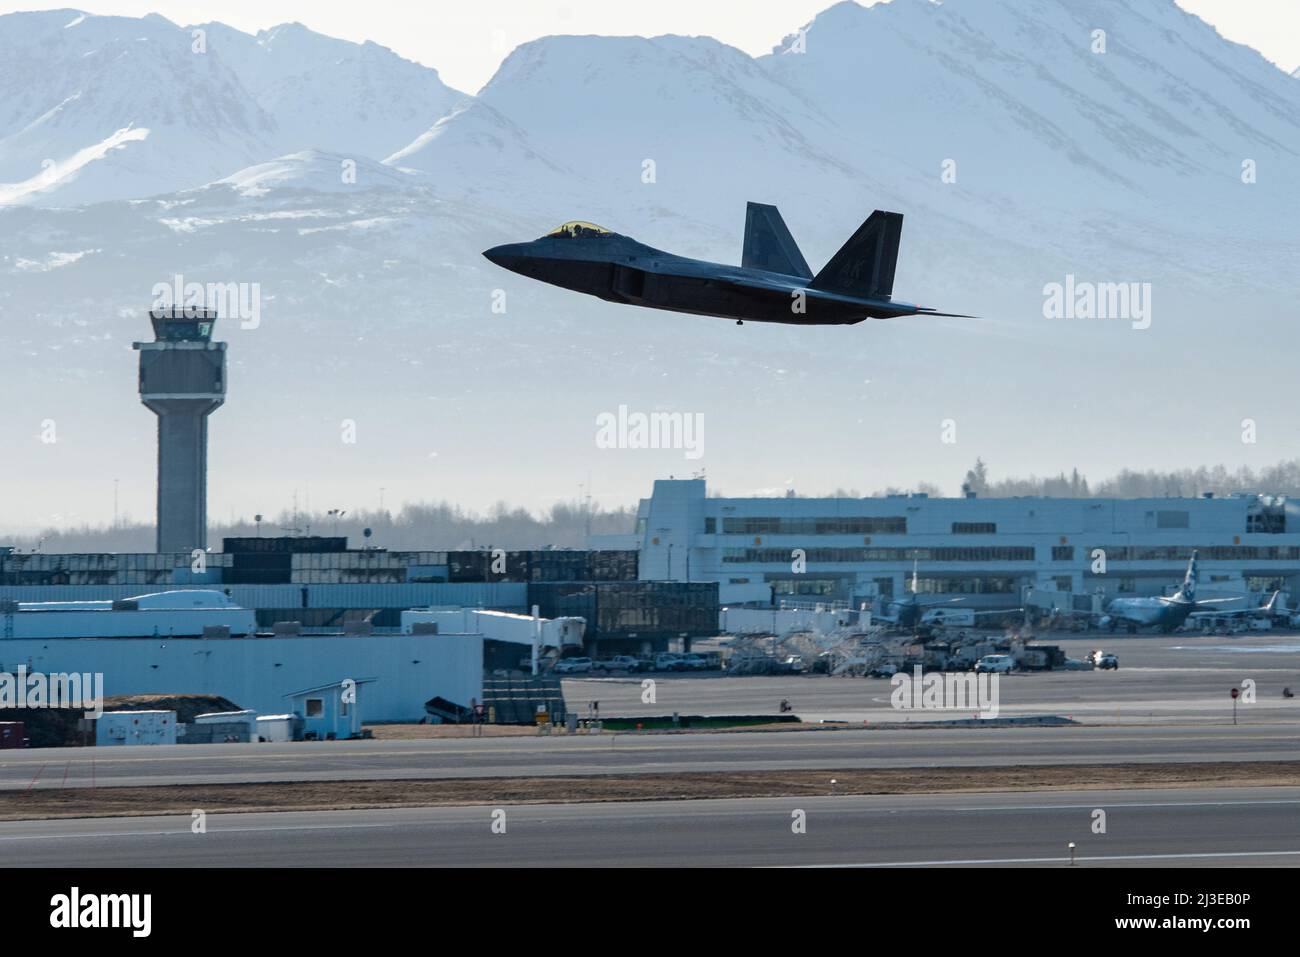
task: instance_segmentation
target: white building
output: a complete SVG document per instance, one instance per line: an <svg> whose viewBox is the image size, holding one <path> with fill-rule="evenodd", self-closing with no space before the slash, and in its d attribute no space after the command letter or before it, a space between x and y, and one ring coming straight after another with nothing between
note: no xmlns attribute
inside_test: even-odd
<svg viewBox="0 0 1300 957"><path fill-rule="evenodd" d="M366 678L365 721L418 721L425 717L424 702L438 696L466 707L472 699L483 697L484 639L479 635L449 634L423 635L384 634L361 637L344 635L198 639L186 638L14 639L0 642L0 671L14 672L22 664L29 672L102 674L104 695L194 693L220 695L244 708L263 714L282 714L289 709L289 696L304 689Z"/></svg>
<svg viewBox="0 0 1300 957"><path fill-rule="evenodd" d="M233 636L252 635L256 629L256 614L240 606L219 590L192 589L139 595L117 600L86 600L27 602L0 601L0 638L70 638L199 637L218 634Z"/></svg>
<svg viewBox="0 0 1300 957"><path fill-rule="evenodd" d="M579 617L565 617L550 619L493 610L466 608L417 608L401 612L401 634L434 634L442 632L479 634L489 640L510 642L531 647L535 644L540 648L562 650L582 647L586 621Z"/></svg>
<svg viewBox="0 0 1300 957"><path fill-rule="evenodd" d="M237 606L229 597L216 590L181 590L122 600L29 603L9 601L0 610L0 672L101 674L104 695L195 693L221 695L247 711L199 716L194 723L238 726L241 739L258 740L258 714L284 715L292 702L318 713L296 712L310 734L351 736L360 729L362 699L335 702L335 692L316 694L323 689L365 685L364 721L416 722L426 718L424 703L438 697L464 708L484 697L484 671L526 669L535 651L550 654L582 647L585 622L581 617L550 619L481 609L453 608L405 610L401 613L402 633L301 633L297 627L277 628L275 635L257 634L253 612ZM201 740L204 729L196 727L188 739Z"/></svg>
<svg viewBox="0 0 1300 957"><path fill-rule="evenodd" d="M641 579L719 582L722 603L752 601L756 584L772 588L774 600L842 601L852 604L908 594L914 560L920 593L966 597L972 607L1019 606L1027 588L1072 592L1083 601L1099 589L1108 597L1169 592L1180 582L1192 550L1200 550L1202 594L1262 593L1277 588L1300 591L1300 504L1267 495L1165 499L943 498L909 495L868 498L727 498L707 496L704 479L655 481L652 497L640 502L637 525Z"/></svg>

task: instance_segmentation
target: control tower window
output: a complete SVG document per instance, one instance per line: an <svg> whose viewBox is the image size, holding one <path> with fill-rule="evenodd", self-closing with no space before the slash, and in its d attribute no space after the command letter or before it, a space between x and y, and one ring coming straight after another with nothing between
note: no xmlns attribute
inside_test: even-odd
<svg viewBox="0 0 1300 957"><path fill-rule="evenodd" d="M548 233L546 237L583 238L598 236L607 236L612 235L611 231L592 223L581 221L571 221L560 226Z"/></svg>

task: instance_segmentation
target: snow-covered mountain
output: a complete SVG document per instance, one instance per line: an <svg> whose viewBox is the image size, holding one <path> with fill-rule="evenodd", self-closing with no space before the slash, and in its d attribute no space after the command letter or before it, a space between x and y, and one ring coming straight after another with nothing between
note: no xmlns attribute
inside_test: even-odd
<svg viewBox="0 0 1300 957"><path fill-rule="evenodd" d="M71 9L0 16L0 202L85 203L160 193L214 179L275 152L275 121L249 97L236 75L218 58L193 54L190 34L156 14L141 19L90 16Z"/></svg>
<svg viewBox="0 0 1300 957"><path fill-rule="evenodd" d="M677 225L723 224L734 241L734 220L746 197L772 192L777 168L786 182L812 186L809 192L827 192L853 178L871 176L866 169L843 158L842 133L834 118L776 79L755 59L709 38L663 37L649 39L634 37L551 37L522 45L510 55L471 105L444 120L440 130L393 161L436 173L454 169L491 170L506 154L513 177L526 179L532 189L511 190L518 195L539 189L560 199L581 201L583 214L623 217L628 227L666 216ZM447 189L480 190L487 177L441 177Z"/></svg>
<svg viewBox="0 0 1300 957"><path fill-rule="evenodd" d="M855 144L921 169L935 166L935 157L956 159L961 183L1061 208L1069 205L1058 184L1066 178L1074 189L1086 184L1118 211L1137 201L1181 201L1188 186L1223 191L1237 184L1243 154L1263 161L1295 162L1300 109L1277 69L1252 50L1226 42L1211 27L1170 2L1105 0L1027 4L1013 0L944 3L896 2L864 8L845 1L820 14L807 29L804 55L794 55L789 41L765 61L776 74L825 107L830 104Z"/></svg>
<svg viewBox="0 0 1300 957"><path fill-rule="evenodd" d="M411 62L374 43L358 44L322 36L292 23L252 36L216 23L183 28L155 14L141 19L95 16L70 9L0 16L0 204L68 205L155 195L204 184L276 156L311 149L379 160L409 143L464 98L440 82L436 71Z"/></svg>
<svg viewBox="0 0 1300 957"><path fill-rule="evenodd" d="M230 341L231 394L212 424L212 512L270 510L304 482L340 507L357 488L388 488L389 500L445 495L478 505L501 499L537 506L570 494L589 471L603 493L623 503L687 464L674 452L615 454L592 445L594 416L622 405L704 413L710 482L737 493L794 482L804 491L956 480L979 454L1007 472L1178 465L1188 460L1261 463L1300 455L1289 418L1293 338L1300 256L1300 103L1293 78L1166 0L945 0L897 0L867 8L840 2L756 59L707 37L549 37L518 47L476 97L448 91L432 72L376 47L332 41L292 24L253 37L207 23L205 58L190 54L193 32L160 19L83 18L76 11L0 16L0 183L27 183L43 157L88 156L58 189L27 190L0 212L0 402L30 415L0 419L0 445L49 482L41 502L76 499L85 476L130 453L117 475L138 489L137 514L150 508L152 424L135 402L132 339L144 334L152 287L173 280L259 285L260 322L223 321L218 333ZM482 260L482 248L534 236L566 219L591 219L666 250L738 262L745 200L775 202L816 270L875 207L906 213L896 290L904 299L985 317L980 323L926 319L823 330L734 324L610 305L530 282ZM1043 287L1073 274L1083 281L1150 283L1152 326L1044 319ZM57 447L32 440L44 417L63 423ZM939 443L939 422L956 418L961 442ZM338 423L357 422L358 444L339 446ZM1242 447L1242 419L1258 422L1259 443ZM37 78L13 65L14 56L48 65Z"/></svg>
<svg viewBox="0 0 1300 957"><path fill-rule="evenodd" d="M256 102L276 120L278 147L287 151L311 148L380 160L410 143L466 97L441 83L437 71L402 58L389 49L370 42L358 44L317 34L298 23L284 24L251 36L217 22L198 26L207 33L208 46L232 68Z"/></svg>
<svg viewBox="0 0 1300 957"><path fill-rule="evenodd" d="M548 37L515 49L480 95L388 161L432 174L445 194L496 203L532 217L539 200L561 217L587 218L700 256L735 256L738 221L747 199L767 199L815 223L793 229L813 260L826 260L871 207L905 209L908 243L921 242L919 258L954 265L953 248L979 247L981 258L960 277L964 284L990 267L1024 263L1026 250L1077 260L1119 249L1144 273L1168 261L1168 248L1180 245L1181 271L1206 276L1228 243L1258 236L1260 221L1278 223L1275 239L1290 246L1293 230L1269 211L1300 201L1300 180L1283 174L1300 162L1300 106L1286 76L1252 50L1230 43L1169 0L1064 2L894 0L868 8L840 2L758 60L707 38ZM1280 263L1256 247L1245 264L1255 281L1270 282ZM1257 172L1255 183L1243 183L1245 163Z"/></svg>

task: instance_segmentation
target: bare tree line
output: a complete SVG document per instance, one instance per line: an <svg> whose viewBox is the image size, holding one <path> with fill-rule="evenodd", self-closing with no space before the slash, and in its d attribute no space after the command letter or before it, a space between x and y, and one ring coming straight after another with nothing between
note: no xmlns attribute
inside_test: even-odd
<svg viewBox="0 0 1300 957"><path fill-rule="evenodd" d="M991 480L986 463L977 458L975 466L966 473L963 487L982 497L1036 496L1040 497L1117 498L1199 497L1208 493L1221 496L1237 493L1253 493L1300 496L1300 459L1285 461L1256 470L1243 466L1231 471L1224 465L1179 469L1170 471L1126 469L1093 485L1076 468L1068 476L1063 472L1055 476L999 479Z"/></svg>
<svg viewBox="0 0 1300 957"><path fill-rule="evenodd" d="M453 550L489 547L512 549L555 547L584 547L588 535L631 533L635 524L636 506L610 510L577 502L557 504L541 515L501 502L482 514L445 502L407 504L399 510L347 511L340 515L285 511L258 522L247 519L209 525L208 542L215 551L224 537L300 535L346 536L352 549L368 545L393 550ZM0 545L11 545L24 552L37 550L49 553L96 552L152 552L155 546L153 523L133 523L124 525L47 530L37 535L0 537Z"/></svg>

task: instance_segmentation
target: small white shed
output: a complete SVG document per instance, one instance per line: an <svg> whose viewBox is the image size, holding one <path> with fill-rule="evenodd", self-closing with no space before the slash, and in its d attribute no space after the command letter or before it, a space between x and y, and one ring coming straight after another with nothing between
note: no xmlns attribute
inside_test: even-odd
<svg viewBox="0 0 1300 957"><path fill-rule="evenodd" d="M287 742L296 740L300 732L294 727L303 720L292 714L283 714L279 715L264 715L256 718L256 736L250 740L269 742Z"/></svg>
<svg viewBox="0 0 1300 957"><path fill-rule="evenodd" d="M212 729L216 731L223 731L230 735L224 740L245 740L256 743L258 734L257 719L258 715L254 709L224 712L213 712L197 715L194 719L194 725L221 725L234 726L223 729ZM238 731L239 727L245 729L243 732Z"/></svg>

